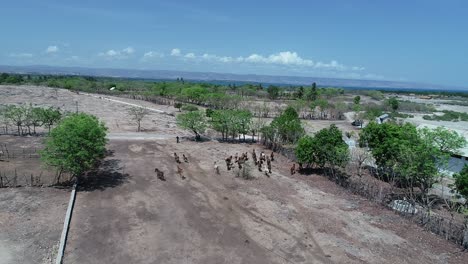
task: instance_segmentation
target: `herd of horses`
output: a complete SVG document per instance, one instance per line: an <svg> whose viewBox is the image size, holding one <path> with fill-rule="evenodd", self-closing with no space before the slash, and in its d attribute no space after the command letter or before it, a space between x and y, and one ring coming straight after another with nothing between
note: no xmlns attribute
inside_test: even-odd
<svg viewBox="0 0 468 264"><path fill-rule="evenodd" d="M273 151L268 155L261 151L257 157L257 152L253 148L251 155L254 164L258 169L259 172L263 172L268 178L272 173L272 168L271 164L275 159L275 155ZM239 156L237 152L234 156L230 156L225 159L226 169L229 171L235 168L235 163L240 171L249 159L247 151ZM185 179L184 172L180 165L182 163L181 159L178 154L174 152L174 158L177 165L177 174L183 179ZM163 181L167 181L164 175L164 172L155 167L155 173L157 174L157 178ZM291 176L301 169L301 163L297 168L295 163L293 163L290 169ZM214 170L216 174L220 174L220 170L219 166L215 160L214 163ZM185 163L190 163L186 155L182 153L182 158Z"/></svg>

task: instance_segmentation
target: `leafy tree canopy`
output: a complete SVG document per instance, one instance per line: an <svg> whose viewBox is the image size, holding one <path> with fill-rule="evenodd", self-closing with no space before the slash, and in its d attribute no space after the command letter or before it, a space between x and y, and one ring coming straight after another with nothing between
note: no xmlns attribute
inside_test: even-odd
<svg viewBox="0 0 468 264"><path fill-rule="evenodd" d="M343 166L349 161L349 154L348 145L343 140L341 131L334 125L332 125L328 128L322 129L313 136L315 137L305 136L300 139L296 148L296 155L299 162L310 165L317 165L323 168L324 167L328 166L332 168Z"/></svg>
<svg viewBox="0 0 468 264"><path fill-rule="evenodd" d="M75 177L79 177L97 165L99 160L103 158L105 154L105 146L107 141L106 136L107 129L102 121L101 123L95 116L83 113L77 113L70 115L61 121L50 133L47 139L45 148L41 154L41 158L47 165L56 167L60 170L71 174Z"/></svg>
<svg viewBox="0 0 468 264"><path fill-rule="evenodd" d="M304 133L304 129L303 128L297 112L293 107L289 106L281 115L277 117L272 121L271 126L277 133L280 139L285 142L292 143L296 142Z"/></svg>
<svg viewBox="0 0 468 264"><path fill-rule="evenodd" d="M188 130L192 131L195 135L197 140L201 139L200 138L200 134L205 132L207 125L205 114L201 111L193 111L189 112L177 115L177 124L181 127Z"/></svg>

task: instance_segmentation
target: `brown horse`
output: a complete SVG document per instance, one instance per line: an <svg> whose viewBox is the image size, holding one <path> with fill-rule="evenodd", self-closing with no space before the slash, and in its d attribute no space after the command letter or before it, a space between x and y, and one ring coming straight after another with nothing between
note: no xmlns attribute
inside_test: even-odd
<svg viewBox="0 0 468 264"><path fill-rule="evenodd" d="M294 175L296 173L296 169L295 165L297 164L293 163L292 167L290 169L291 175Z"/></svg>
<svg viewBox="0 0 468 264"><path fill-rule="evenodd" d="M163 181L167 181L166 180L164 176L164 172L161 171L157 168L155 168L155 172L157 173L157 178Z"/></svg>
<svg viewBox="0 0 468 264"><path fill-rule="evenodd" d="M177 166L177 173L182 177L180 178L185 179L185 176L183 174L183 169L179 166Z"/></svg>
<svg viewBox="0 0 468 264"><path fill-rule="evenodd" d="M174 153L174 156L176 163L181 163L178 155L176 154L178 153Z"/></svg>

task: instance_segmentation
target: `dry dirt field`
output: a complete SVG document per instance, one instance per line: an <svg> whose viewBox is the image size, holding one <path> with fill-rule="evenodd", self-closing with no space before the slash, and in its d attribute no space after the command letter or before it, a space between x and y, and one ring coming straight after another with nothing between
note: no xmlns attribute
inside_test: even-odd
<svg viewBox="0 0 468 264"><path fill-rule="evenodd" d="M63 190L52 188L5 188L0 190L0 264L33 263L44 264L49 263L55 263L55 259L70 194L69 190Z"/></svg>
<svg viewBox="0 0 468 264"><path fill-rule="evenodd" d="M77 101L82 110L98 116L111 128L108 148L111 152L94 178L79 188L63 263L291 263L466 263L467 255L454 245L418 227L390 211L351 194L321 176L313 175L289 175L290 160L278 155L273 163L273 174L269 178L252 167L253 180L245 180L236 176L237 169L227 172L223 159L229 155L262 149L257 145L220 143L213 141L197 143L184 138L181 144L175 143L175 135L186 136L191 134L176 128L174 116L154 111L143 125L147 133L134 133L135 126L126 120L127 105L120 102L59 90L59 99L49 98L55 94L51 88L28 87L0 87L0 104L32 101L37 104L63 104L73 111L73 102ZM49 238L57 243L68 200L68 192L50 188L44 188L20 195L24 189L0 189L0 259L7 259L6 263L38 263L48 255L43 252L29 255L16 253L34 241ZM181 163L186 180L177 175L173 152L188 155L189 163ZM166 112L176 112L174 108L131 100L112 98L127 103L140 104ZM32 204L32 200L50 210L27 210L15 217L14 208ZM154 168L164 171L167 181L157 180ZM214 174L213 163L216 159L221 169L220 175ZM44 232L53 222L57 232ZM18 221L29 232L23 232L18 226ZM41 212L42 216L36 216L33 212Z"/></svg>
<svg viewBox="0 0 468 264"><path fill-rule="evenodd" d="M249 151L260 146L241 144L222 144L214 142L197 143L185 141L177 145L173 140L148 141L134 140L113 140L108 146L114 153L107 163L112 164L101 173L101 182L86 186L78 193L66 254L65 263L463 263L464 254L455 246L407 222L388 210L373 205L359 197L348 194L329 181L319 176L288 176L288 160L279 156L273 163L273 174L269 179L252 167L253 181L235 177L237 169L227 171L221 158L227 155ZM174 152L187 154L189 162L181 165L187 178L183 180L176 174L176 164L172 156ZM155 167L164 170L167 181L158 180L154 172ZM221 165L221 175L216 175L213 170L214 159Z"/></svg>

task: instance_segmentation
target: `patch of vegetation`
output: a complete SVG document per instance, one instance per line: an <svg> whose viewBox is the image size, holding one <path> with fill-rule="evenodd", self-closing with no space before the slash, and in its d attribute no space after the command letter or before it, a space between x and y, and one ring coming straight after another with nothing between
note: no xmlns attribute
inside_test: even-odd
<svg viewBox="0 0 468 264"><path fill-rule="evenodd" d="M300 139L299 140L295 151L298 162L308 165L317 165L322 168L327 167L333 168L340 167L344 167L350 159L348 145L343 140L341 131L333 124L328 128L322 129L313 136L305 136Z"/></svg>
<svg viewBox="0 0 468 264"><path fill-rule="evenodd" d="M424 114L423 119L427 120L442 121L450 121L454 122L461 121L468 121L468 113L463 112L459 112L448 110L443 110L443 115L425 115Z"/></svg>
<svg viewBox="0 0 468 264"><path fill-rule="evenodd" d="M432 105L420 103L418 103L406 100L401 101L400 99L399 103L398 108L400 111L411 112L430 113L435 112L437 111L435 107Z"/></svg>
<svg viewBox="0 0 468 264"><path fill-rule="evenodd" d="M393 112L389 114L391 118L414 118L414 115L408 114L397 112Z"/></svg>
<svg viewBox="0 0 468 264"><path fill-rule="evenodd" d="M199 110L198 107L191 105L183 105L181 108L181 110L186 111L195 111Z"/></svg>
<svg viewBox="0 0 468 264"><path fill-rule="evenodd" d="M375 100L379 100L379 101L384 99L384 95L381 91L371 90L366 90L362 91L362 95L363 94L370 97Z"/></svg>
<svg viewBox="0 0 468 264"><path fill-rule="evenodd" d="M465 164L463 168L460 172L460 173L454 175L455 181L455 186L460 195L461 195L466 199L468 200L468 165Z"/></svg>
<svg viewBox="0 0 468 264"><path fill-rule="evenodd" d="M27 134L29 135L36 134L36 127L43 127L47 128L50 132L51 127L57 123L62 117L63 113L57 108L50 107L48 108L34 107L30 104L29 106L24 106L8 105L0 109L0 118L3 122L7 131L9 126L16 127L18 135L23 135Z"/></svg>

